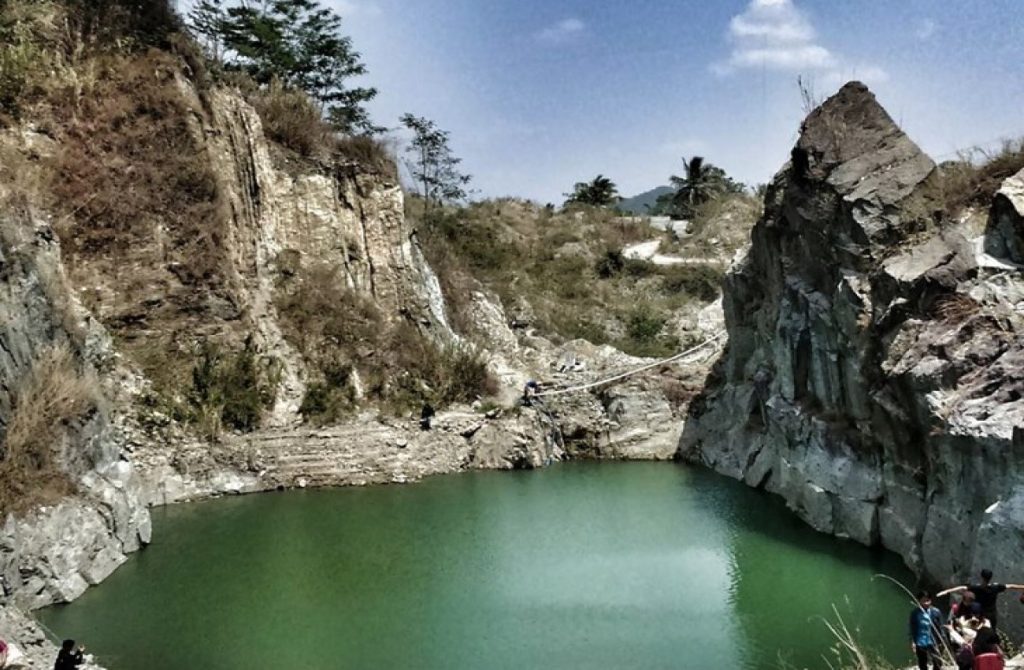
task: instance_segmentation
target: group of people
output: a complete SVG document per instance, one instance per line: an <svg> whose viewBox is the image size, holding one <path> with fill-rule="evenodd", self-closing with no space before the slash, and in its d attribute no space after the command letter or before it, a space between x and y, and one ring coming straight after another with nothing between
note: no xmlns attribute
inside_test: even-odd
<svg viewBox="0 0 1024 670"><path fill-rule="evenodd" d="M909 624L912 650L916 656L919 670L927 670L930 663L934 670L941 668L943 651L947 651L955 660L958 670L999 670L1003 669L1004 652L998 632L998 596L1008 590L1022 591L1021 599L1024 603L1024 585L993 583L991 570L986 569L981 571L981 582L977 584L956 586L937 593L936 597L957 593L962 594L961 599L951 605L949 615L944 617L939 609L933 605L931 594L924 591L918 594L918 605L911 611Z"/></svg>

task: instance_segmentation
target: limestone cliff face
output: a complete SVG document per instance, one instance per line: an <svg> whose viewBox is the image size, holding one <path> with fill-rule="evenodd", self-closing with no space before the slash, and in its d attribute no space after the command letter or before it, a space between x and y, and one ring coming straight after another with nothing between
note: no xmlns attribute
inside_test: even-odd
<svg viewBox="0 0 1024 670"><path fill-rule="evenodd" d="M189 82L178 80L176 86L192 135L191 146L179 149L193 153L196 167L211 183L201 185L215 193L203 223L190 230L177 230L157 216L139 218L138 227L148 229L129 244L68 250L70 280L97 317L137 361L149 357L187 360L198 342L208 339L236 348L250 335L261 358L279 365L280 377L274 405L263 424L276 426L296 424L308 374L301 357L285 339L274 301L275 287L285 274L330 267L338 290L349 289L365 294L388 318L411 318L439 340L451 339L437 280L426 264L404 218L403 194L395 174L356 163L317 163L290 156L266 139L259 115L240 95L226 90L209 90L201 100Z"/></svg>
<svg viewBox="0 0 1024 670"><path fill-rule="evenodd" d="M438 281L423 259L404 219L402 192L395 176L353 164L317 165L284 161L264 136L259 117L237 94L213 90L202 103L189 84L179 81L180 96L191 111L188 121L198 162L215 179L216 209L198 229L202 240L188 240L158 217L140 213L137 234L128 243L76 244L75 230L54 232L45 194L35 201L0 179L0 451L23 384L42 355L56 347L69 351L75 369L96 382L95 408L61 428L55 463L73 483L74 492L47 505L0 519L0 635L46 660L52 652L22 610L75 599L90 585L99 583L150 538L149 505L283 486L403 481L467 467L474 450L456 428L445 448L431 448L406 425L389 432L341 435L325 449L311 431L287 430L257 443L274 443L262 452L249 440L230 436L218 449L198 440L172 421L156 429L140 424L139 404L149 383L139 372L134 353L188 351L207 336L232 344L251 335L260 353L281 363L281 384L264 426L296 425L307 378L303 360L284 338L274 302L275 287L283 273L319 266L335 269L339 291L346 288L366 294L388 318L411 318L440 342L455 337L445 319ZM43 162L61 151L59 142L26 130L0 134L4 154ZM522 458L538 460L551 449L528 425L518 447ZM494 447L494 467L516 465ZM153 190L176 187L151 183Z"/></svg>
<svg viewBox="0 0 1024 670"><path fill-rule="evenodd" d="M985 245L935 223L935 166L893 122L863 85L851 82L807 118L789 164L776 176L768 191L765 215L753 231L750 253L730 271L725 288L725 310L729 341L702 394L691 404L678 455L784 497L791 508L818 530L893 549L929 577L948 583L987 566L1009 578L1024 545L1024 480L1019 469L1024 455L1024 278L1018 268L974 250Z"/></svg>

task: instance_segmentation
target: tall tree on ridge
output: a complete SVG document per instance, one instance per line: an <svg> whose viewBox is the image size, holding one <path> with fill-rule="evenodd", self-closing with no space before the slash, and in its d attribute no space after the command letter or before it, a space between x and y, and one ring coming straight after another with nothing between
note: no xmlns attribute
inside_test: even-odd
<svg viewBox="0 0 1024 670"><path fill-rule="evenodd" d="M465 199L468 195L465 189L472 177L457 170L462 160L454 156L449 145L450 133L438 128L434 122L423 117L417 117L410 113L406 113L400 118L401 123L413 133L413 138L406 152L413 156L413 160L406 163L410 173L419 186L428 216L433 205L440 205L446 202L455 202Z"/></svg>
<svg viewBox="0 0 1024 670"><path fill-rule="evenodd" d="M339 131L349 133L358 131L375 132L382 130L371 123L363 105L378 93L374 88L345 86L348 79L365 74L367 70L353 46L350 38L341 34L341 17L315 0L236 0L230 5L223 0L200 0L188 16L191 29L216 59L222 58L226 68L244 71L259 85L268 86L276 80L286 87L303 90L320 105L327 120Z"/></svg>

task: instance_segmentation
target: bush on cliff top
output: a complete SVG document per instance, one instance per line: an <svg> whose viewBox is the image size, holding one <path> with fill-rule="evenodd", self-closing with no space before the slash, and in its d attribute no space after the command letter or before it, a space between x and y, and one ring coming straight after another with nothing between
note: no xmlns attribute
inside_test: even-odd
<svg viewBox="0 0 1024 670"><path fill-rule="evenodd" d="M967 208L973 206L987 208L1004 181L1024 168L1024 138L1005 141L997 151L988 152L978 149L963 153L958 160L945 163L941 166L942 183L946 214L953 219Z"/></svg>

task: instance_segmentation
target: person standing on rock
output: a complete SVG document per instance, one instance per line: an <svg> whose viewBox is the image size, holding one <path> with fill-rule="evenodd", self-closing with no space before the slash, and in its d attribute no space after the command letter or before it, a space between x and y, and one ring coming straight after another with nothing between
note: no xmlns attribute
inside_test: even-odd
<svg viewBox="0 0 1024 670"><path fill-rule="evenodd" d="M435 409L428 403L424 403L421 409L420 425L421 431L429 431L431 428L431 424L432 420L435 415Z"/></svg>
<svg viewBox="0 0 1024 670"><path fill-rule="evenodd" d="M909 625L912 651L915 653L919 670L928 670L929 659L931 661L933 670L940 670L941 666L939 650L940 639L939 635L942 625L942 613L933 605L930 593L922 591L918 596L918 605L910 613Z"/></svg>
<svg viewBox="0 0 1024 670"><path fill-rule="evenodd" d="M62 647L59 652L54 666L54 670L76 670L84 661L84 646L78 646L76 650L74 640L67 639L63 641Z"/></svg>
<svg viewBox="0 0 1024 670"><path fill-rule="evenodd" d="M980 607L982 615L990 621L992 628L997 628L997 601L1000 594L1008 590L1024 591L1024 585L992 583L993 572L985 568L981 572L981 584L963 585L949 588L938 593L936 597L941 597L948 594L965 591L969 591L974 594L975 600Z"/></svg>

